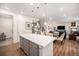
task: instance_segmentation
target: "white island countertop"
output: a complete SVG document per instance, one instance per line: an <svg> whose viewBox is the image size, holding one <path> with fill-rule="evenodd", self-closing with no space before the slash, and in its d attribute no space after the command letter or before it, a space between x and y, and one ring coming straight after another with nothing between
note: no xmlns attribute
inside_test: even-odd
<svg viewBox="0 0 79 59"><path fill-rule="evenodd" d="M56 37L51 36L53 37L49 36L41 35L35 34L31 34L27 33L29 34L20 34L21 37L23 37L28 40L35 43L36 44L43 47L45 47L49 44L54 42L52 41L56 39Z"/></svg>

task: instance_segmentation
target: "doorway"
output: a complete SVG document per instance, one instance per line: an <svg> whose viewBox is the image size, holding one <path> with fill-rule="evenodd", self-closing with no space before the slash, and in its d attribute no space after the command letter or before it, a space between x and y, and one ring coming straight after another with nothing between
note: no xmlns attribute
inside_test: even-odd
<svg viewBox="0 0 79 59"><path fill-rule="evenodd" d="M0 47L12 44L13 42L13 16L11 15L4 14L0 13L0 36L3 32L6 38L4 40L0 40Z"/></svg>

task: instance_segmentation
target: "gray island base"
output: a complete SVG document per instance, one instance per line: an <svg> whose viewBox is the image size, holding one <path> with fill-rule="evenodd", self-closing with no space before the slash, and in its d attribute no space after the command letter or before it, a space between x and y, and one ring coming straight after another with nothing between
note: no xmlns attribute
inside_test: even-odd
<svg viewBox="0 0 79 59"><path fill-rule="evenodd" d="M57 39L54 37L47 36L35 34L20 34L20 46L25 53L29 56L53 56L53 40Z"/></svg>

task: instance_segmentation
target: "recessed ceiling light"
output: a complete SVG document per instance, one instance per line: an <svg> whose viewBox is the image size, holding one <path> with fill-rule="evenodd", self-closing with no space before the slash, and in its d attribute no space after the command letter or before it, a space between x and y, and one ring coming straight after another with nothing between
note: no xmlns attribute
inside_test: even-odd
<svg viewBox="0 0 79 59"><path fill-rule="evenodd" d="M47 22L44 22L44 25L47 25Z"/></svg>
<svg viewBox="0 0 79 59"><path fill-rule="evenodd" d="M32 25L33 27L33 24Z"/></svg>
<svg viewBox="0 0 79 59"><path fill-rule="evenodd" d="M38 22L37 25L38 26L39 26Z"/></svg>
<svg viewBox="0 0 79 59"><path fill-rule="evenodd" d="M30 3L30 5L33 5L33 3Z"/></svg>
<svg viewBox="0 0 79 59"><path fill-rule="evenodd" d="M64 8L60 8L60 11L63 11Z"/></svg>

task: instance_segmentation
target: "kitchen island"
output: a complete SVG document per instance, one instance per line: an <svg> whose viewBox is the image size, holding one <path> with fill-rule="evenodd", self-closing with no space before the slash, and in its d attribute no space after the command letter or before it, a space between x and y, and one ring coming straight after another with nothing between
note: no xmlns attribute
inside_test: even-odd
<svg viewBox="0 0 79 59"><path fill-rule="evenodd" d="M27 33L29 34L20 34L20 46L25 53L29 56L52 56L53 54L53 40L57 39L56 38L56 37L51 36L53 37L42 35L35 34L31 34Z"/></svg>

